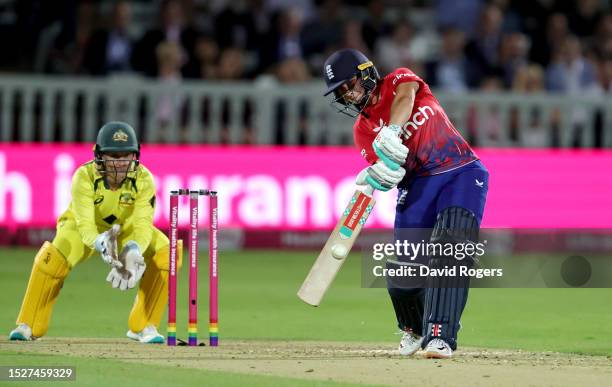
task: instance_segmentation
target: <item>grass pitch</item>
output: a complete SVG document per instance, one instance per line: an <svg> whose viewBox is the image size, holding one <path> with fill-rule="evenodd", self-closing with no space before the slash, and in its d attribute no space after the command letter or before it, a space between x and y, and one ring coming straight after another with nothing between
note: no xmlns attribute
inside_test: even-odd
<svg viewBox="0 0 612 387"><path fill-rule="evenodd" d="M3 365L77 365L77 385L105 385L133 378L135 361L144 384L155 385L155 381L176 381L177 385L199 385L206 380L211 385L309 385L336 381L344 383L373 383L376 379L353 379L350 375L320 374L307 368L299 372L282 372L299 366L301 361L339 361L339 367L366 367L352 362L354 357L375 357L384 364L403 366L411 360L397 358L393 351L398 341L392 309L385 289L360 289L360 261L358 256L350 257L320 308L313 308L302 303L295 294L316 256L313 252L248 251L244 252L221 252L220 257L220 350L219 357L228 360L217 365L213 348L205 348L206 358L192 357L192 367L172 363L165 351L162 357L168 362L161 365L141 354L134 359L124 354L134 350L149 351L141 345L126 342L127 318L133 301L134 291L120 292L104 281L109 268L95 256L75 268L66 281L55 308L47 339L21 346L1 341L0 352ZM480 347L485 354L466 349L466 358L480 359L494 349L510 349L514 360L517 350L537 352L548 351L569 353L568 358L584 359L584 355L599 355L593 363L612 366L612 289L472 289L459 336L460 348ZM0 254L3 269L0 273L0 321L6 335L13 328L26 285L35 251L30 249L1 249ZM184 338L187 331L187 270L184 265L180 273L177 335ZM207 333L207 268L203 253L200 275L200 337L205 340ZM276 349L293 363L274 370L273 366L248 365L249 359ZM70 342L78 345L79 339L98 340L107 352L85 352L70 348ZM349 351L335 358L332 352L307 351L312 341L312 348L339 346ZM433 363L418 362L419 367L437 367ZM612 373L604 373L600 376L612 381ZM245 368L229 366L231 359ZM382 384L392 384L394 379L381 379ZM293 347L301 347L303 351L294 352ZM458 365L461 359L446 363ZM224 343L232 349L223 350ZM160 332L165 333L164 322Z"/></svg>

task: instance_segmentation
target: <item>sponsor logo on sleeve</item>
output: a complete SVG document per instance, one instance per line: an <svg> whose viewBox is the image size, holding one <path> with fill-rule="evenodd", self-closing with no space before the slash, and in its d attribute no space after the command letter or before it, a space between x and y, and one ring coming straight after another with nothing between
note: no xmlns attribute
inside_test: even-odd
<svg viewBox="0 0 612 387"><path fill-rule="evenodd" d="M407 72L405 73L401 73L396 75L393 80L391 84L396 85L399 80L406 77L414 77L415 75L415 74L411 72Z"/></svg>

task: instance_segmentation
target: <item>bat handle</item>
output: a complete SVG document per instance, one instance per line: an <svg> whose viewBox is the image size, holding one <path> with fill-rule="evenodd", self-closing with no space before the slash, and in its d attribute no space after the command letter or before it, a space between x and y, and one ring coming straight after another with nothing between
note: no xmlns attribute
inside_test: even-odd
<svg viewBox="0 0 612 387"><path fill-rule="evenodd" d="M374 192L374 188L370 185L368 184L364 186L363 192L366 194L370 196L372 196Z"/></svg>

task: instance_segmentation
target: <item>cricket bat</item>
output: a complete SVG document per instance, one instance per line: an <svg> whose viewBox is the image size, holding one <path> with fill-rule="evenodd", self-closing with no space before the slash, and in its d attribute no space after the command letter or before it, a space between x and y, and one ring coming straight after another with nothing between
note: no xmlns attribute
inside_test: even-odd
<svg viewBox="0 0 612 387"><path fill-rule="evenodd" d="M300 299L313 306L318 306L339 271L375 204L373 196L373 188L368 185L363 191L356 190L344 212L315 262L297 294Z"/></svg>

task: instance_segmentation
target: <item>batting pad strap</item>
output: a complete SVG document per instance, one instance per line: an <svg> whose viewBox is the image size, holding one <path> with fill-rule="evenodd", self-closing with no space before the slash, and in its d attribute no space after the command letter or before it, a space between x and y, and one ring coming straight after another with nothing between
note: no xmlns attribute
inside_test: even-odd
<svg viewBox="0 0 612 387"><path fill-rule="evenodd" d="M474 242L478 242L479 232L479 225L476 216L468 209L461 207L448 207L440 212L437 217L431 237L431 242L465 243L469 241Z"/></svg>

